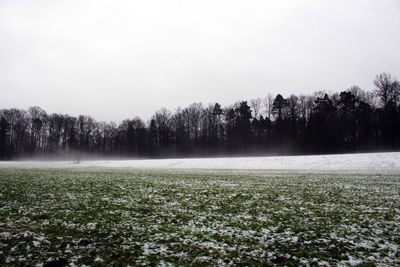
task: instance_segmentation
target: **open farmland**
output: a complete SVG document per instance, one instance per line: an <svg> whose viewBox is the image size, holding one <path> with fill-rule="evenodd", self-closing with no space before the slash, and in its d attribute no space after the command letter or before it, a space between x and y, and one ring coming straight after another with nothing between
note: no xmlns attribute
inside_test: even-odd
<svg viewBox="0 0 400 267"><path fill-rule="evenodd" d="M4 168L0 169L0 265L38 265L53 264L106 266L111 265L272 265L350 265L367 264L400 265L400 178L398 174L352 174L284 171L204 170L126 169L86 168L52 169Z"/></svg>

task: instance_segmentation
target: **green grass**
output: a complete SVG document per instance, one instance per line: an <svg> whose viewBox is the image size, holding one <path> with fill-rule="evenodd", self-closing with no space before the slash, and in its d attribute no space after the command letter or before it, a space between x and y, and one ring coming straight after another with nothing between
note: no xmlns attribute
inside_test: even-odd
<svg viewBox="0 0 400 267"><path fill-rule="evenodd" d="M0 265L33 265L51 263L100 266L153 265L245 265L249 266L266 265L342 265L357 264L364 266L379 264L400 265L400 177L393 175L361 175L339 174L203 171L154 171L124 170L0 169Z"/></svg>

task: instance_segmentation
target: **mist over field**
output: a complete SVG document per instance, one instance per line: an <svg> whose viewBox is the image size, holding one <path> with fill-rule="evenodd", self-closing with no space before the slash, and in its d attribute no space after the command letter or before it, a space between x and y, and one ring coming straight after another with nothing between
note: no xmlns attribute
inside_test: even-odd
<svg viewBox="0 0 400 267"><path fill-rule="evenodd" d="M372 174L400 174L400 152L394 152L390 153L370 153L348 154L320 155L298 156L278 156L256 157L234 157L192 158L150 159L124 159L120 160L112 159L100 159L92 160L90 158L81 157L78 163L76 158L66 161L46 161L42 160L32 161L10 161L0 162L0 168L45 168L110 169L129 169L134 170L147 169L172 170L176 169L191 170L222 170L233 171L237 170L248 171L284 171L307 172L361 173Z"/></svg>

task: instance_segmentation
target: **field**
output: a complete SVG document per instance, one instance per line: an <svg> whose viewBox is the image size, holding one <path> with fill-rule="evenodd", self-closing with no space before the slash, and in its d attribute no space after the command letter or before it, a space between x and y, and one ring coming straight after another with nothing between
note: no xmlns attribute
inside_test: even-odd
<svg viewBox="0 0 400 267"><path fill-rule="evenodd" d="M399 174L282 171L240 170L151 169L89 168L16 168L2 167L0 173L0 265L60 266L65 265L90 265L94 266L125 265L194 265L292 265L396 265L400 265L400 178Z"/></svg>

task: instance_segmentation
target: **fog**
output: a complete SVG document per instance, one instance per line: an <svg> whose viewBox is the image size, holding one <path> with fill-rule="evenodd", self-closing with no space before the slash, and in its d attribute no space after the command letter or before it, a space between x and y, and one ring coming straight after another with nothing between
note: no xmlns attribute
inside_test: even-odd
<svg viewBox="0 0 400 267"><path fill-rule="evenodd" d="M212 171L219 170L224 170L229 172L236 171L244 171L248 173L251 171L274 171L295 172L299 173L303 172L307 173L314 172L326 172L330 173L335 172L342 174L347 173L390 174L400 175L400 152L393 153L371 153L319 155L299 156L271 156L265 157L203 158L171 159L152 159L130 160L108 160L106 159L93 161L85 160L78 163L74 161L53 161L49 162L43 161L0 161L0 168L77 168L114 169L159 169L165 171L166 169L191 171L208 170Z"/></svg>

